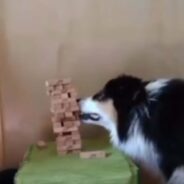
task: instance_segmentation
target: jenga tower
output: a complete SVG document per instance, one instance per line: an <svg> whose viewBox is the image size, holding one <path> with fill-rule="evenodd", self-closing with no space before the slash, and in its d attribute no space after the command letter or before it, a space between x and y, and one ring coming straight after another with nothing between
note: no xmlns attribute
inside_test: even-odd
<svg viewBox="0 0 184 184"><path fill-rule="evenodd" d="M51 80L46 82L47 92L47 93L50 97L51 101L51 109L52 118L51 118L53 126L53 130L56 136L57 150L60 155L64 155L68 153L79 153L81 149L81 139L79 131L80 122L79 115L79 107L77 101L77 93L75 89L72 85L70 79L64 79L62 80Z"/></svg>

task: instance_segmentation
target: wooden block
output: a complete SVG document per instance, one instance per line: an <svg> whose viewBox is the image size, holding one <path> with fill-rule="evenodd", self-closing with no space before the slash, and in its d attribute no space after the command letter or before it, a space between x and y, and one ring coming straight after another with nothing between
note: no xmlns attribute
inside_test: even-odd
<svg viewBox="0 0 184 184"><path fill-rule="evenodd" d="M68 128L66 129L71 128L74 126L74 122L72 121L64 121L63 123L65 128Z"/></svg>
<svg viewBox="0 0 184 184"><path fill-rule="evenodd" d="M53 128L61 128L61 123L59 122L53 122Z"/></svg>
<svg viewBox="0 0 184 184"><path fill-rule="evenodd" d="M56 114L60 114L65 112L65 109L61 107L51 107L50 109L51 113Z"/></svg>
<svg viewBox="0 0 184 184"><path fill-rule="evenodd" d="M76 126L80 126L81 122L78 120L77 120L72 123Z"/></svg>
<svg viewBox="0 0 184 184"><path fill-rule="evenodd" d="M59 155L63 156L67 155L67 150L62 150L58 148L57 150L58 154Z"/></svg>
<svg viewBox="0 0 184 184"><path fill-rule="evenodd" d="M72 113L74 114L73 115L75 116L75 120L80 120L80 111L76 111Z"/></svg>
<svg viewBox="0 0 184 184"><path fill-rule="evenodd" d="M72 112L65 112L65 120L70 121L74 121L75 119L75 117Z"/></svg>
<svg viewBox="0 0 184 184"><path fill-rule="evenodd" d="M80 154L80 158L88 159L95 158L106 158L107 157L107 153L104 151L87 151L85 152L81 152Z"/></svg>
<svg viewBox="0 0 184 184"><path fill-rule="evenodd" d="M61 130L62 131L58 134L61 136L71 135L73 131L78 131L78 127L72 127L67 129L67 128L62 127Z"/></svg>
<svg viewBox="0 0 184 184"><path fill-rule="evenodd" d="M62 103L64 101L61 99L61 95L56 95L58 96L50 96L50 98L51 104L55 103L59 102L57 103Z"/></svg>
<svg viewBox="0 0 184 184"><path fill-rule="evenodd" d="M81 139L77 139L79 140L74 140L73 143L75 145L81 145Z"/></svg>
<svg viewBox="0 0 184 184"><path fill-rule="evenodd" d="M44 141L41 140L37 142L37 146L39 149L43 149L47 147L47 143Z"/></svg>
<svg viewBox="0 0 184 184"><path fill-rule="evenodd" d="M65 112L65 118L72 118L73 117L73 113L71 112Z"/></svg>
<svg viewBox="0 0 184 184"><path fill-rule="evenodd" d="M74 144L72 147L72 149L81 149L82 145L81 143L76 143L78 144Z"/></svg>
<svg viewBox="0 0 184 184"><path fill-rule="evenodd" d="M61 99L68 99L69 98L67 93L63 93L61 96Z"/></svg>
<svg viewBox="0 0 184 184"><path fill-rule="evenodd" d="M53 132L56 134L58 134L62 133L63 130L62 127L56 127L58 128L53 128Z"/></svg>
<svg viewBox="0 0 184 184"><path fill-rule="evenodd" d="M62 79L62 84L67 84L71 83L71 79L69 78L64 78L66 79Z"/></svg>
<svg viewBox="0 0 184 184"><path fill-rule="evenodd" d="M56 138L57 143L60 143L64 145L68 143L69 142L73 143L72 137L70 136L66 136L62 137L60 136Z"/></svg>
<svg viewBox="0 0 184 184"><path fill-rule="evenodd" d="M62 97L55 97L53 98L52 98L50 103L52 104L50 105L58 104L62 105L63 101L61 98Z"/></svg>
<svg viewBox="0 0 184 184"><path fill-rule="evenodd" d="M73 112L78 111L81 109L77 106L72 106L71 109Z"/></svg>
<svg viewBox="0 0 184 184"><path fill-rule="evenodd" d="M76 136L80 135L79 131L78 130L76 131L72 131L71 133L73 137Z"/></svg>
<svg viewBox="0 0 184 184"><path fill-rule="evenodd" d="M53 90L55 91L51 91L50 95L53 96L61 96L62 92L59 90Z"/></svg>
<svg viewBox="0 0 184 184"><path fill-rule="evenodd" d="M75 154L79 154L81 150L79 149L75 149L77 150L72 150L72 153Z"/></svg>
<svg viewBox="0 0 184 184"><path fill-rule="evenodd" d="M45 85L47 88L57 84L58 82L58 80L54 79L53 80L49 80L45 81Z"/></svg>
<svg viewBox="0 0 184 184"><path fill-rule="evenodd" d="M62 142L67 141L65 140L70 140L74 141L81 140L80 133L77 131L73 131L71 132L64 132L60 133L56 139L57 141Z"/></svg>
<svg viewBox="0 0 184 184"><path fill-rule="evenodd" d="M64 118L64 116L65 118L64 113L59 113L52 115L51 120L53 123L57 122L61 122Z"/></svg>
<svg viewBox="0 0 184 184"><path fill-rule="evenodd" d="M59 85L55 87L55 90L61 91L62 93L63 89L63 86L61 85Z"/></svg>
<svg viewBox="0 0 184 184"><path fill-rule="evenodd" d="M62 147L60 147L61 152L62 151L67 151L65 150L69 151L74 150L78 149L76 150L81 149L81 145L75 145L71 144L73 145L66 145Z"/></svg>
<svg viewBox="0 0 184 184"><path fill-rule="evenodd" d="M80 149L75 149L77 150L68 150L64 151L62 150L58 150L58 155L64 156L70 154L79 154L80 153Z"/></svg>
<svg viewBox="0 0 184 184"><path fill-rule="evenodd" d="M51 86L56 87L54 86L62 85L63 84L63 80L59 79L49 79L51 80L47 80L45 83L45 85L46 87Z"/></svg>
<svg viewBox="0 0 184 184"><path fill-rule="evenodd" d="M71 98L78 98L78 95L76 91L72 91L74 92L70 92L69 95Z"/></svg>

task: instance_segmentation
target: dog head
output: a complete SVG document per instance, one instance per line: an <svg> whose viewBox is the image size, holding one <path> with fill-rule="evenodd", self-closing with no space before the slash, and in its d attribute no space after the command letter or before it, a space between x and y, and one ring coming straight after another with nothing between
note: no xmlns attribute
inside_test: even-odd
<svg viewBox="0 0 184 184"><path fill-rule="evenodd" d="M100 125L110 131L118 126L122 126L123 122L126 120L128 112L129 114L130 112L132 107L136 105L141 103L144 98L145 100L145 92L143 82L139 79L131 76L127 76L123 75L113 79L107 82L103 88L99 92L92 96L87 98L80 101L81 112L81 116L82 120L84 123Z"/></svg>

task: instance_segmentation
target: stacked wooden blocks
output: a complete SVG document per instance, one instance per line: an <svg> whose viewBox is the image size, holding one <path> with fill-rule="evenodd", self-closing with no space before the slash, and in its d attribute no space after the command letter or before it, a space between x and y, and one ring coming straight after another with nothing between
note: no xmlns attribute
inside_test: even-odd
<svg viewBox="0 0 184 184"><path fill-rule="evenodd" d="M80 122L79 115L79 107L77 101L77 93L75 89L72 85L70 79L64 79L62 80L51 80L46 82L47 92L47 93L50 97L51 101L51 107L50 112L51 110L52 118L53 130L56 136L57 150L59 154L64 155L68 153L79 153L81 149L81 139L79 131Z"/></svg>

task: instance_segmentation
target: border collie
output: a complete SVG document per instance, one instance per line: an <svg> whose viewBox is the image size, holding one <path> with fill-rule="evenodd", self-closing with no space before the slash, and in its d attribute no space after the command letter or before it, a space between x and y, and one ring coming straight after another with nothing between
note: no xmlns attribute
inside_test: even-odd
<svg viewBox="0 0 184 184"><path fill-rule="evenodd" d="M143 81L140 79L132 76L122 75L107 82L103 89L94 95L80 101L82 122L86 123L100 125L109 131L112 144L120 150L130 156L135 161L144 165L153 171L157 171L163 175L168 184L184 184L184 80L178 79L161 79L150 81Z"/></svg>

